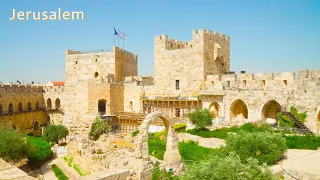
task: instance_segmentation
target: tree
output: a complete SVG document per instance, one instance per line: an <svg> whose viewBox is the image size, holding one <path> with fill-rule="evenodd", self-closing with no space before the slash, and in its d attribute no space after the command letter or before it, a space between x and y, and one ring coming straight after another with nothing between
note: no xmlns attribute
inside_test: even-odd
<svg viewBox="0 0 320 180"><path fill-rule="evenodd" d="M45 127L44 133L43 135L45 140L49 142L56 142L58 145L59 140L60 140L70 134L69 133L68 128L62 125L49 125L46 129Z"/></svg>
<svg viewBox="0 0 320 180"><path fill-rule="evenodd" d="M227 157L222 157L214 156L210 157L208 161L202 161L199 163L194 163L188 166L186 171L179 179L186 180L195 180L193 179L201 180L205 180L209 179L216 180L231 179L244 180L248 180L261 179L268 180L277 179L268 168L266 164L260 165L258 164L258 160L251 158L251 157L247 159L246 163L242 163L240 157L234 152L230 152Z"/></svg>
<svg viewBox="0 0 320 180"><path fill-rule="evenodd" d="M189 113L189 118L192 124L193 124L197 127L195 128L206 128L204 127L208 126L212 125L212 121L213 117L209 110L207 109L197 109L193 112Z"/></svg>
<svg viewBox="0 0 320 180"><path fill-rule="evenodd" d="M0 128L0 158L4 159L6 161L18 161L26 157L27 153L28 153L29 147L26 142L23 135L19 132L12 128L8 128L10 127L6 125L1 127Z"/></svg>
<svg viewBox="0 0 320 180"><path fill-rule="evenodd" d="M97 116L91 127L91 132L90 130L89 136L96 140L97 139L104 133L106 133L110 128L110 127L107 121L102 119L98 116Z"/></svg>

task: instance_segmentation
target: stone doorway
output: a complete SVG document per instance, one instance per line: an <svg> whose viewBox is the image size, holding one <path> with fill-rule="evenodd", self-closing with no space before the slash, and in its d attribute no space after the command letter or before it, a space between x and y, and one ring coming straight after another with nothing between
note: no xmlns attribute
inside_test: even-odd
<svg viewBox="0 0 320 180"><path fill-rule="evenodd" d="M213 116L213 118L216 118L220 116L220 109L221 109L219 104L216 102L212 102L209 107L209 110L210 112Z"/></svg>
<svg viewBox="0 0 320 180"><path fill-rule="evenodd" d="M277 113L280 112L281 112L281 106L278 102L274 100L271 100L266 103L265 104L262 109L262 115L261 120L265 121L268 118L275 119L276 121L277 117Z"/></svg>

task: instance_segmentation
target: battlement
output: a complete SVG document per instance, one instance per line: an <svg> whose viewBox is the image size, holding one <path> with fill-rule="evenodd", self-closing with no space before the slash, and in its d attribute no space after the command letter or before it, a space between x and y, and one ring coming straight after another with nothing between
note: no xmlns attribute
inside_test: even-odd
<svg viewBox="0 0 320 180"><path fill-rule="evenodd" d="M63 93L64 91L64 86L45 86L44 89L45 92L48 93L52 94L55 93Z"/></svg>
<svg viewBox="0 0 320 180"><path fill-rule="evenodd" d="M32 85L26 84L20 85L22 84L17 85L7 84L0 84L0 93L5 93L3 94L10 93L20 94L29 93L42 93L43 91L44 85Z"/></svg>
<svg viewBox="0 0 320 180"><path fill-rule="evenodd" d="M187 42L177 40L169 38L168 35L164 35L156 36L155 39L156 42L162 42L164 48L168 50L175 50L180 49L193 48L195 44L201 44L207 36L214 39L215 40L221 40L225 41L230 42L230 37L221 33L210 31L212 30L199 29L197 30L193 30L192 33L192 40Z"/></svg>

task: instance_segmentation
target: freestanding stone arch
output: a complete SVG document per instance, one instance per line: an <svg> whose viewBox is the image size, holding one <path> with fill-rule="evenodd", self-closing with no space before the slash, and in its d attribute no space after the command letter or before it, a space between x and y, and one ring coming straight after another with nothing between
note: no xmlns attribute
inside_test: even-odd
<svg viewBox="0 0 320 180"><path fill-rule="evenodd" d="M213 116L215 118L220 116L220 113L221 109L219 104L215 101L211 103L209 107L209 110Z"/></svg>
<svg viewBox="0 0 320 180"><path fill-rule="evenodd" d="M230 120L235 119L233 118L244 120L244 119L248 119L248 109L246 104L240 99L235 100L231 105L230 108Z"/></svg>
<svg viewBox="0 0 320 180"><path fill-rule="evenodd" d="M279 102L278 104L278 102L274 100L269 100L271 101L266 102L263 107L262 109L261 116L261 120L264 121L268 118L277 119L277 113L281 111L281 106Z"/></svg>
<svg viewBox="0 0 320 180"><path fill-rule="evenodd" d="M181 157L178 149L179 139L177 135L177 132L172 128L168 118L161 112L154 112L152 113L147 115L139 128L139 133L135 141L136 154L137 158L142 158L148 160L148 131L152 121L156 120L159 118L162 120L165 126L166 132L166 136L165 140L166 144L166 151L164 155L164 162L170 164L175 164L180 165L181 163Z"/></svg>

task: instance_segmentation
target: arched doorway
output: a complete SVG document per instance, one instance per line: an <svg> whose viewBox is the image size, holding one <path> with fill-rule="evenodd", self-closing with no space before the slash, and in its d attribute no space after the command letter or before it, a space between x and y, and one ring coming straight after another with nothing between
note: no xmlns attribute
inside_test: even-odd
<svg viewBox="0 0 320 180"><path fill-rule="evenodd" d="M33 129L36 131L37 130L39 130L39 125L38 121L35 121L33 125Z"/></svg>
<svg viewBox="0 0 320 180"><path fill-rule="evenodd" d="M216 118L220 116L220 105L216 102L212 102L209 107L209 110L211 114L212 114L214 118Z"/></svg>
<svg viewBox="0 0 320 180"><path fill-rule="evenodd" d="M148 114L143 121L139 128L139 133L137 138L135 142L136 150L136 155L139 157L144 157L142 158L148 157L148 142L149 128L152 122L160 118L162 120L166 130L166 135L164 139L166 144L166 151L164 155L164 162L168 163L179 164L181 163L181 157L179 153L178 146L179 140L178 142L178 137L177 133L171 126L171 124L167 117L161 112L153 112L155 113Z"/></svg>
<svg viewBox="0 0 320 180"><path fill-rule="evenodd" d="M3 106L4 105L0 104L0 115L3 114Z"/></svg>
<svg viewBox="0 0 320 180"><path fill-rule="evenodd" d="M58 97L55 101L55 108L58 109L60 108L60 99Z"/></svg>
<svg viewBox="0 0 320 180"><path fill-rule="evenodd" d="M14 112L13 104L11 102L8 107L8 113L11 114Z"/></svg>
<svg viewBox="0 0 320 180"><path fill-rule="evenodd" d="M21 112L23 111L23 104L20 102L18 105L18 111Z"/></svg>
<svg viewBox="0 0 320 180"><path fill-rule="evenodd" d="M47 104L47 109L51 109L52 107L52 101L49 97L47 100L46 106Z"/></svg>
<svg viewBox="0 0 320 180"><path fill-rule="evenodd" d="M262 109L262 115L261 120L265 121L267 118L276 119L277 119L277 113L281 111L281 106L278 102L274 100L271 100L266 103L265 104Z"/></svg>
<svg viewBox="0 0 320 180"><path fill-rule="evenodd" d="M100 99L98 102L98 111L99 115L103 115L106 114L106 102L108 102L104 99Z"/></svg>
<svg viewBox="0 0 320 180"><path fill-rule="evenodd" d="M27 107L28 111L30 111L32 110L32 106L31 102L28 102L28 109Z"/></svg>
<svg viewBox="0 0 320 180"><path fill-rule="evenodd" d="M39 110L40 108L40 104L37 100L36 105L36 110Z"/></svg>
<svg viewBox="0 0 320 180"><path fill-rule="evenodd" d="M248 119L248 110L247 105L240 99L236 99L238 100L235 100L232 104L230 108L230 120L235 119L233 118L241 120Z"/></svg>
<svg viewBox="0 0 320 180"><path fill-rule="evenodd" d="M49 115L47 115L46 118L46 124L45 122L46 126L49 126L51 124L51 120Z"/></svg>

